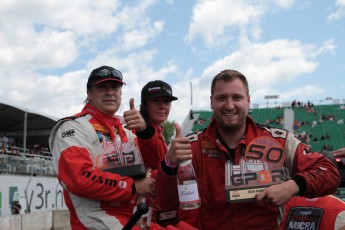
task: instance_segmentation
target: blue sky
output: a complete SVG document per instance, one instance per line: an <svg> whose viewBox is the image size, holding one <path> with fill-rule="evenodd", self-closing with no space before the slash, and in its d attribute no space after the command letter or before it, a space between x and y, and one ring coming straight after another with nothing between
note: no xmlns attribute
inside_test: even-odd
<svg viewBox="0 0 345 230"><path fill-rule="evenodd" d="M59 118L71 115L80 111L86 96L86 83L88 75L93 69L102 65L110 65L122 71L127 84L123 88L123 99L119 115L129 108L128 101L133 96L135 103L139 109L141 87L149 81L159 79L170 83L174 93L180 100L173 102L169 119L182 123L190 109L209 109L210 84L213 77L222 69L235 69L245 74L249 81L252 105L266 105L265 95L279 95L278 103L289 103L295 99L306 102L310 100L316 103L325 103L325 97L331 97L344 103L345 42L345 0L318 1L306 0L204 0L193 1L157 0L119 1L115 0L2 0L0 6L0 101L30 109L37 112ZM193 85L193 105L191 105L191 94L190 85Z"/></svg>

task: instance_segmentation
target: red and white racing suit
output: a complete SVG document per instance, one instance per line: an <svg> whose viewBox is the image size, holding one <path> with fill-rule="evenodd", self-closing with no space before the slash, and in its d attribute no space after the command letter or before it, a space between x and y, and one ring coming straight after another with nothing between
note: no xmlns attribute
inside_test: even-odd
<svg viewBox="0 0 345 230"><path fill-rule="evenodd" d="M259 137L263 137L267 139L272 138L278 143L277 148L282 149L283 155L282 161L284 166L289 170L290 175L299 187L299 194L308 197L324 196L335 192L340 182L338 170L331 161L324 157L320 153L312 152L309 147L302 143L286 130L256 125L252 118L247 117L247 126L245 134L237 146L233 158L229 153L227 147L223 145L217 136L217 124L214 119L209 126L201 132L189 136L191 144L193 156L192 160L195 169L199 192L201 200L201 206L195 214L198 215L199 223L192 224L199 227L204 230L215 229L265 229L270 230L279 228L279 225L282 215L277 207L260 205L254 201L233 203L227 203L225 189L225 164L230 160L234 165L238 165L240 161L243 157L244 151L253 140ZM176 180L176 169L170 168L162 161L157 173L156 184L156 198L159 209L158 211L162 213L178 209L178 200ZM265 158L261 158L258 162L265 163ZM187 218L185 221L191 223Z"/></svg>
<svg viewBox="0 0 345 230"><path fill-rule="evenodd" d="M100 124L89 114L80 114L73 117L59 121L53 129L49 139L50 148L53 154L54 168L58 175L58 179L64 190L64 194L65 202L70 212L70 218L72 229L122 229L132 215L137 197L133 178L100 170L96 164L97 157L114 151L115 145L114 141L104 133L105 127ZM127 142L137 142L136 137L132 132L123 127ZM150 229L165 229L158 225L152 224ZM119 127L115 127L110 132L116 132ZM135 226L133 229L141 229Z"/></svg>
<svg viewBox="0 0 345 230"><path fill-rule="evenodd" d="M332 195L325 196L316 198L307 198L298 196L291 198L289 202L285 206L285 215L283 220L281 224L282 229L291 230L308 229L321 230L325 229L330 230L345 229L345 202L342 200Z"/></svg>
<svg viewBox="0 0 345 230"><path fill-rule="evenodd" d="M168 147L166 142L162 133L163 129L162 127L158 127L158 126L151 123L151 124L154 129L154 136L149 138L146 137L146 136L139 132L137 133L139 146L140 148L145 165L147 168L151 168L152 170L156 170L161 160L163 160L167 151L168 151Z"/></svg>

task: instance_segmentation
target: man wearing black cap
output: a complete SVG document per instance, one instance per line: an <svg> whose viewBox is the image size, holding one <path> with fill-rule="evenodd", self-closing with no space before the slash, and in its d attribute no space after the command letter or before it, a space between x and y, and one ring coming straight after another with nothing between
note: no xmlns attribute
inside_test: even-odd
<svg viewBox="0 0 345 230"><path fill-rule="evenodd" d="M53 154L54 168L58 175L58 179L64 190L65 202L69 209L72 229L122 229L132 214L137 196L151 196L154 192L154 179L145 177L145 170L137 144L137 137L131 130L145 132L147 126L139 111L134 109L134 102L132 98L130 104L131 110L124 112L124 118L115 115L121 103L122 87L124 83L121 72L109 66L101 66L91 72L87 84L87 95L86 104L82 111L72 117L62 119L56 124L51 133L49 140L50 148ZM151 229L164 229L159 226L153 224ZM126 127L122 127L125 119ZM132 229L139 229L137 226ZM132 179L142 177L138 179Z"/></svg>

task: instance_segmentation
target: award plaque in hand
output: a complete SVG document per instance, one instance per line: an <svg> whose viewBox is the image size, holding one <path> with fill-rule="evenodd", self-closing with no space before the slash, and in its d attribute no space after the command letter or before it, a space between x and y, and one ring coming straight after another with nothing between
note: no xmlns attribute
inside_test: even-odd
<svg viewBox="0 0 345 230"><path fill-rule="evenodd" d="M231 161L228 161L225 166L225 189L227 201L231 203L247 201L253 201L256 195L271 185L277 184L287 180L289 177L289 173L288 168L284 167L285 157L284 149L278 141L270 137L258 137L250 142L246 149L245 153L242 157L238 165L234 165Z"/></svg>

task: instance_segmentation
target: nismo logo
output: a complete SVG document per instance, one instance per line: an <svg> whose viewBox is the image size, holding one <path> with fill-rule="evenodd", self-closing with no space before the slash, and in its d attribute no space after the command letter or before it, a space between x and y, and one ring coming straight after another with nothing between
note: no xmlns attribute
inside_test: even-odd
<svg viewBox="0 0 345 230"><path fill-rule="evenodd" d="M95 175L90 171L85 171L81 173L83 174L82 175L91 180L94 181L98 182L98 183L111 186L116 187L117 183L117 181L112 179L106 178L105 178L102 176Z"/></svg>

